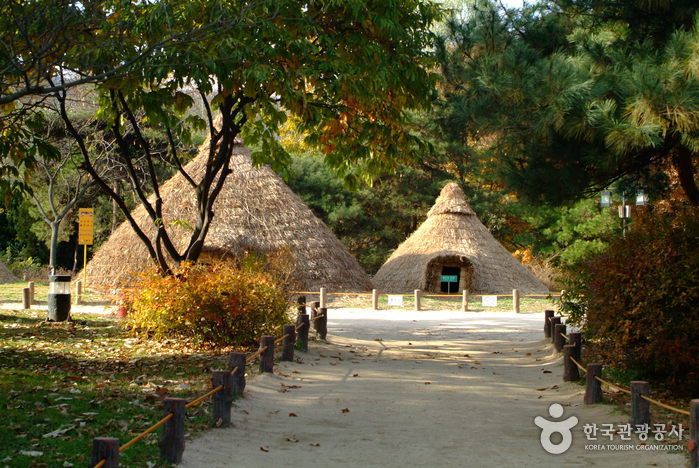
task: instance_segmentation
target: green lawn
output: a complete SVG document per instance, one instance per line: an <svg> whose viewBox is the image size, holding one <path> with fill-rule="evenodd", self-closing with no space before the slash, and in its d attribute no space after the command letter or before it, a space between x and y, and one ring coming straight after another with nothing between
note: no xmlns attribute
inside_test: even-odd
<svg viewBox="0 0 699 468"><path fill-rule="evenodd" d="M227 349L219 352L202 352L172 343L161 343L133 338L119 326L118 318L75 315L76 324L47 324L43 322L45 312L22 312L0 311L0 399L3 403L3 422L0 426L0 466L21 467L40 467L87 466L93 436L117 437L122 444L161 418L162 399L167 395L191 399L204 393L209 387L209 376L212 369L225 367ZM143 467L149 462L158 463L157 431L122 454L122 466ZM188 411L187 431L191 433L209 427L208 403Z"/></svg>

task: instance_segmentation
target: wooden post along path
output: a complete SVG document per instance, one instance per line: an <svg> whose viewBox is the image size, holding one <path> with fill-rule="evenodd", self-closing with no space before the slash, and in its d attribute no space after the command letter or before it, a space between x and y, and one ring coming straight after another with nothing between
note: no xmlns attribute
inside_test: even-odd
<svg viewBox="0 0 699 468"><path fill-rule="evenodd" d="M308 352L308 340L310 324L310 319L308 314L299 314L296 327L298 335L297 342L299 347L298 349L304 352Z"/></svg>
<svg viewBox="0 0 699 468"><path fill-rule="evenodd" d="M545 338L550 338L551 336L551 318L553 318L555 314L555 310L545 310L544 313L545 313L544 328L544 334Z"/></svg>
<svg viewBox="0 0 699 468"><path fill-rule="evenodd" d="M296 339L296 328L293 324L291 325L284 325L282 334L285 338L282 342L282 352L281 359L282 361L293 362L294 358L294 347Z"/></svg>
<svg viewBox="0 0 699 468"><path fill-rule="evenodd" d="M589 363L586 367L586 388L584 398L584 404L594 404L602 401L602 395L601 382L595 377L601 377L602 369L602 364L596 363Z"/></svg>
<svg viewBox="0 0 699 468"><path fill-rule="evenodd" d="M468 290L464 289L462 292L462 312L467 312L468 310Z"/></svg>
<svg viewBox="0 0 699 468"><path fill-rule="evenodd" d="M274 357L275 337L270 335L265 335L261 337L260 348L261 352L260 357L260 372L265 373L265 372L269 373L273 372L274 361Z"/></svg>
<svg viewBox="0 0 699 468"><path fill-rule="evenodd" d="M180 398L165 398L164 403L164 417L170 413L174 416L163 425L163 432L158 443L160 450L160 455L162 459L171 463L177 464L181 462L185 446L185 407L187 400Z"/></svg>
<svg viewBox="0 0 699 468"><path fill-rule="evenodd" d="M102 465L102 468L119 468L119 440L115 438L98 437L93 439L93 447L89 466L93 467L98 464L103 460L106 462Z"/></svg>
<svg viewBox="0 0 699 468"><path fill-rule="evenodd" d="M512 293L513 305L513 312L519 314L520 312L520 297L519 290L517 289L513 289Z"/></svg>
<svg viewBox="0 0 699 468"><path fill-rule="evenodd" d="M372 308L374 311L379 310L378 300L379 294L378 296L378 291L377 289L373 289L372 292Z"/></svg>
<svg viewBox="0 0 699 468"><path fill-rule="evenodd" d="M233 352L229 354L228 369L230 373L237 368L237 371L233 374L232 391L234 396L242 395L246 385L245 373L246 371L246 354L239 352Z"/></svg>
<svg viewBox="0 0 699 468"><path fill-rule="evenodd" d="M231 413L233 397L234 378L229 370L214 370L212 373L212 388L223 387L213 395L212 421L213 427L228 427L231 423Z"/></svg>

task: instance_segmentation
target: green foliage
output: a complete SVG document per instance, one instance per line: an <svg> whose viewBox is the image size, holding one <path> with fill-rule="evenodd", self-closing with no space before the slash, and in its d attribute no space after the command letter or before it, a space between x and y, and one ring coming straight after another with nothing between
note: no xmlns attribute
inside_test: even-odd
<svg viewBox="0 0 699 468"><path fill-rule="evenodd" d="M630 0L612 3L576 1L535 4L504 15L492 1L477 1L464 21L450 21L448 33L437 44L443 76L443 99L436 119L450 142L464 146L464 151L479 155L502 185L531 200L558 203L591 194L626 175L651 186L671 163L689 200L699 205L699 195L692 169L699 146L696 135L699 128L699 80L696 45L699 32L687 2L642 2L643 8L633 6L639 3ZM676 4L672 17L659 17L669 4Z"/></svg>
<svg viewBox="0 0 699 468"><path fill-rule="evenodd" d="M222 345L251 345L257 342L262 334L276 334L281 326L287 322L288 294L285 287L273 273L266 272L259 261L247 259L240 267L230 262L215 262L211 264L184 264L174 276L162 276L156 271L149 271L140 275L133 290L126 294L124 307L127 311L127 322L136 332L159 339L176 338L197 345L209 344Z"/></svg>
<svg viewBox="0 0 699 468"><path fill-rule="evenodd" d="M697 357L699 353L699 336L696 330L699 312L696 306L699 301L699 217L696 209L675 202L663 204L647 213L640 214L625 238L618 238L610 243L609 248L580 262L571 273L567 295L563 298L565 309L573 321L583 324L590 340L591 350L604 362L620 368L636 370L646 377L665 381L683 393L696 395L699 390L699 376L697 372Z"/></svg>

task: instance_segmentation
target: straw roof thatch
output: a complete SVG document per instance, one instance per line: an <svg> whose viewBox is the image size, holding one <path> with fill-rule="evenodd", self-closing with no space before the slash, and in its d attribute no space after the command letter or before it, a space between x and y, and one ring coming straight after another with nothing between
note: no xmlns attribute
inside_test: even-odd
<svg viewBox="0 0 699 468"><path fill-rule="evenodd" d="M238 144L234 149L230 167L232 171L214 205L215 213L201 258L212 257L237 256L247 252L272 252L284 250L294 255L291 276L294 286L307 290L317 290L324 286L330 291L363 291L371 288L370 280L355 259L322 221L318 219L297 195L293 193L278 175L267 166L253 167L248 149ZM127 284L134 273L152 265L145 248L128 223L124 222L111 235L87 265L91 285L112 286ZM185 221L193 225L195 209L195 199L191 186L178 174L161 186L164 220L180 252L187 244L191 231L187 229ZM199 155L184 168L196 181L204 175L208 146L205 142ZM144 207L140 205L132 214L141 227L152 238L155 232Z"/></svg>
<svg viewBox="0 0 699 468"><path fill-rule="evenodd" d="M0 262L0 284L8 283L17 282L19 281L7 267L4 263Z"/></svg>
<svg viewBox="0 0 699 468"><path fill-rule="evenodd" d="M500 244L480 221L468 204L460 187L454 183L449 183L443 189L435 204L428 213L428 218L414 233L397 248L376 274L372 281L380 291L405 293L418 289L438 292L443 267L460 268L461 274L459 290L465 289L475 294L499 294L518 289L524 293L547 293L547 287L535 277Z"/></svg>

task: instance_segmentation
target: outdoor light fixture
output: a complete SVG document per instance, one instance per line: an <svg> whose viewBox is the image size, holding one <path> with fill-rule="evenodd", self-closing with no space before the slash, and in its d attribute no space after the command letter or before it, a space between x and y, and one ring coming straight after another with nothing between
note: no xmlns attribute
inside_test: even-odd
<svg viewBox="0 0 699 468"><path fill-rule="evenodd" d="M646 194L642 190L636 193L636 205L639 206L644 206L648 203L648 198Z"/></svg>
<svg viewBox="0 0 699 468"><path fill-rule="evenodd" d="M68 319L71 307L70 288L71 275L49 275L49 282L48 307L48 321L64 321Z"/></svg>
<svg viewBox="0 0 699 468"><path fill-rule="evenodd" d="M610 207L612 202L611 197L612 196L611 191L607 190L601 192L600 199L600 206L603 207Z"/></svg>

